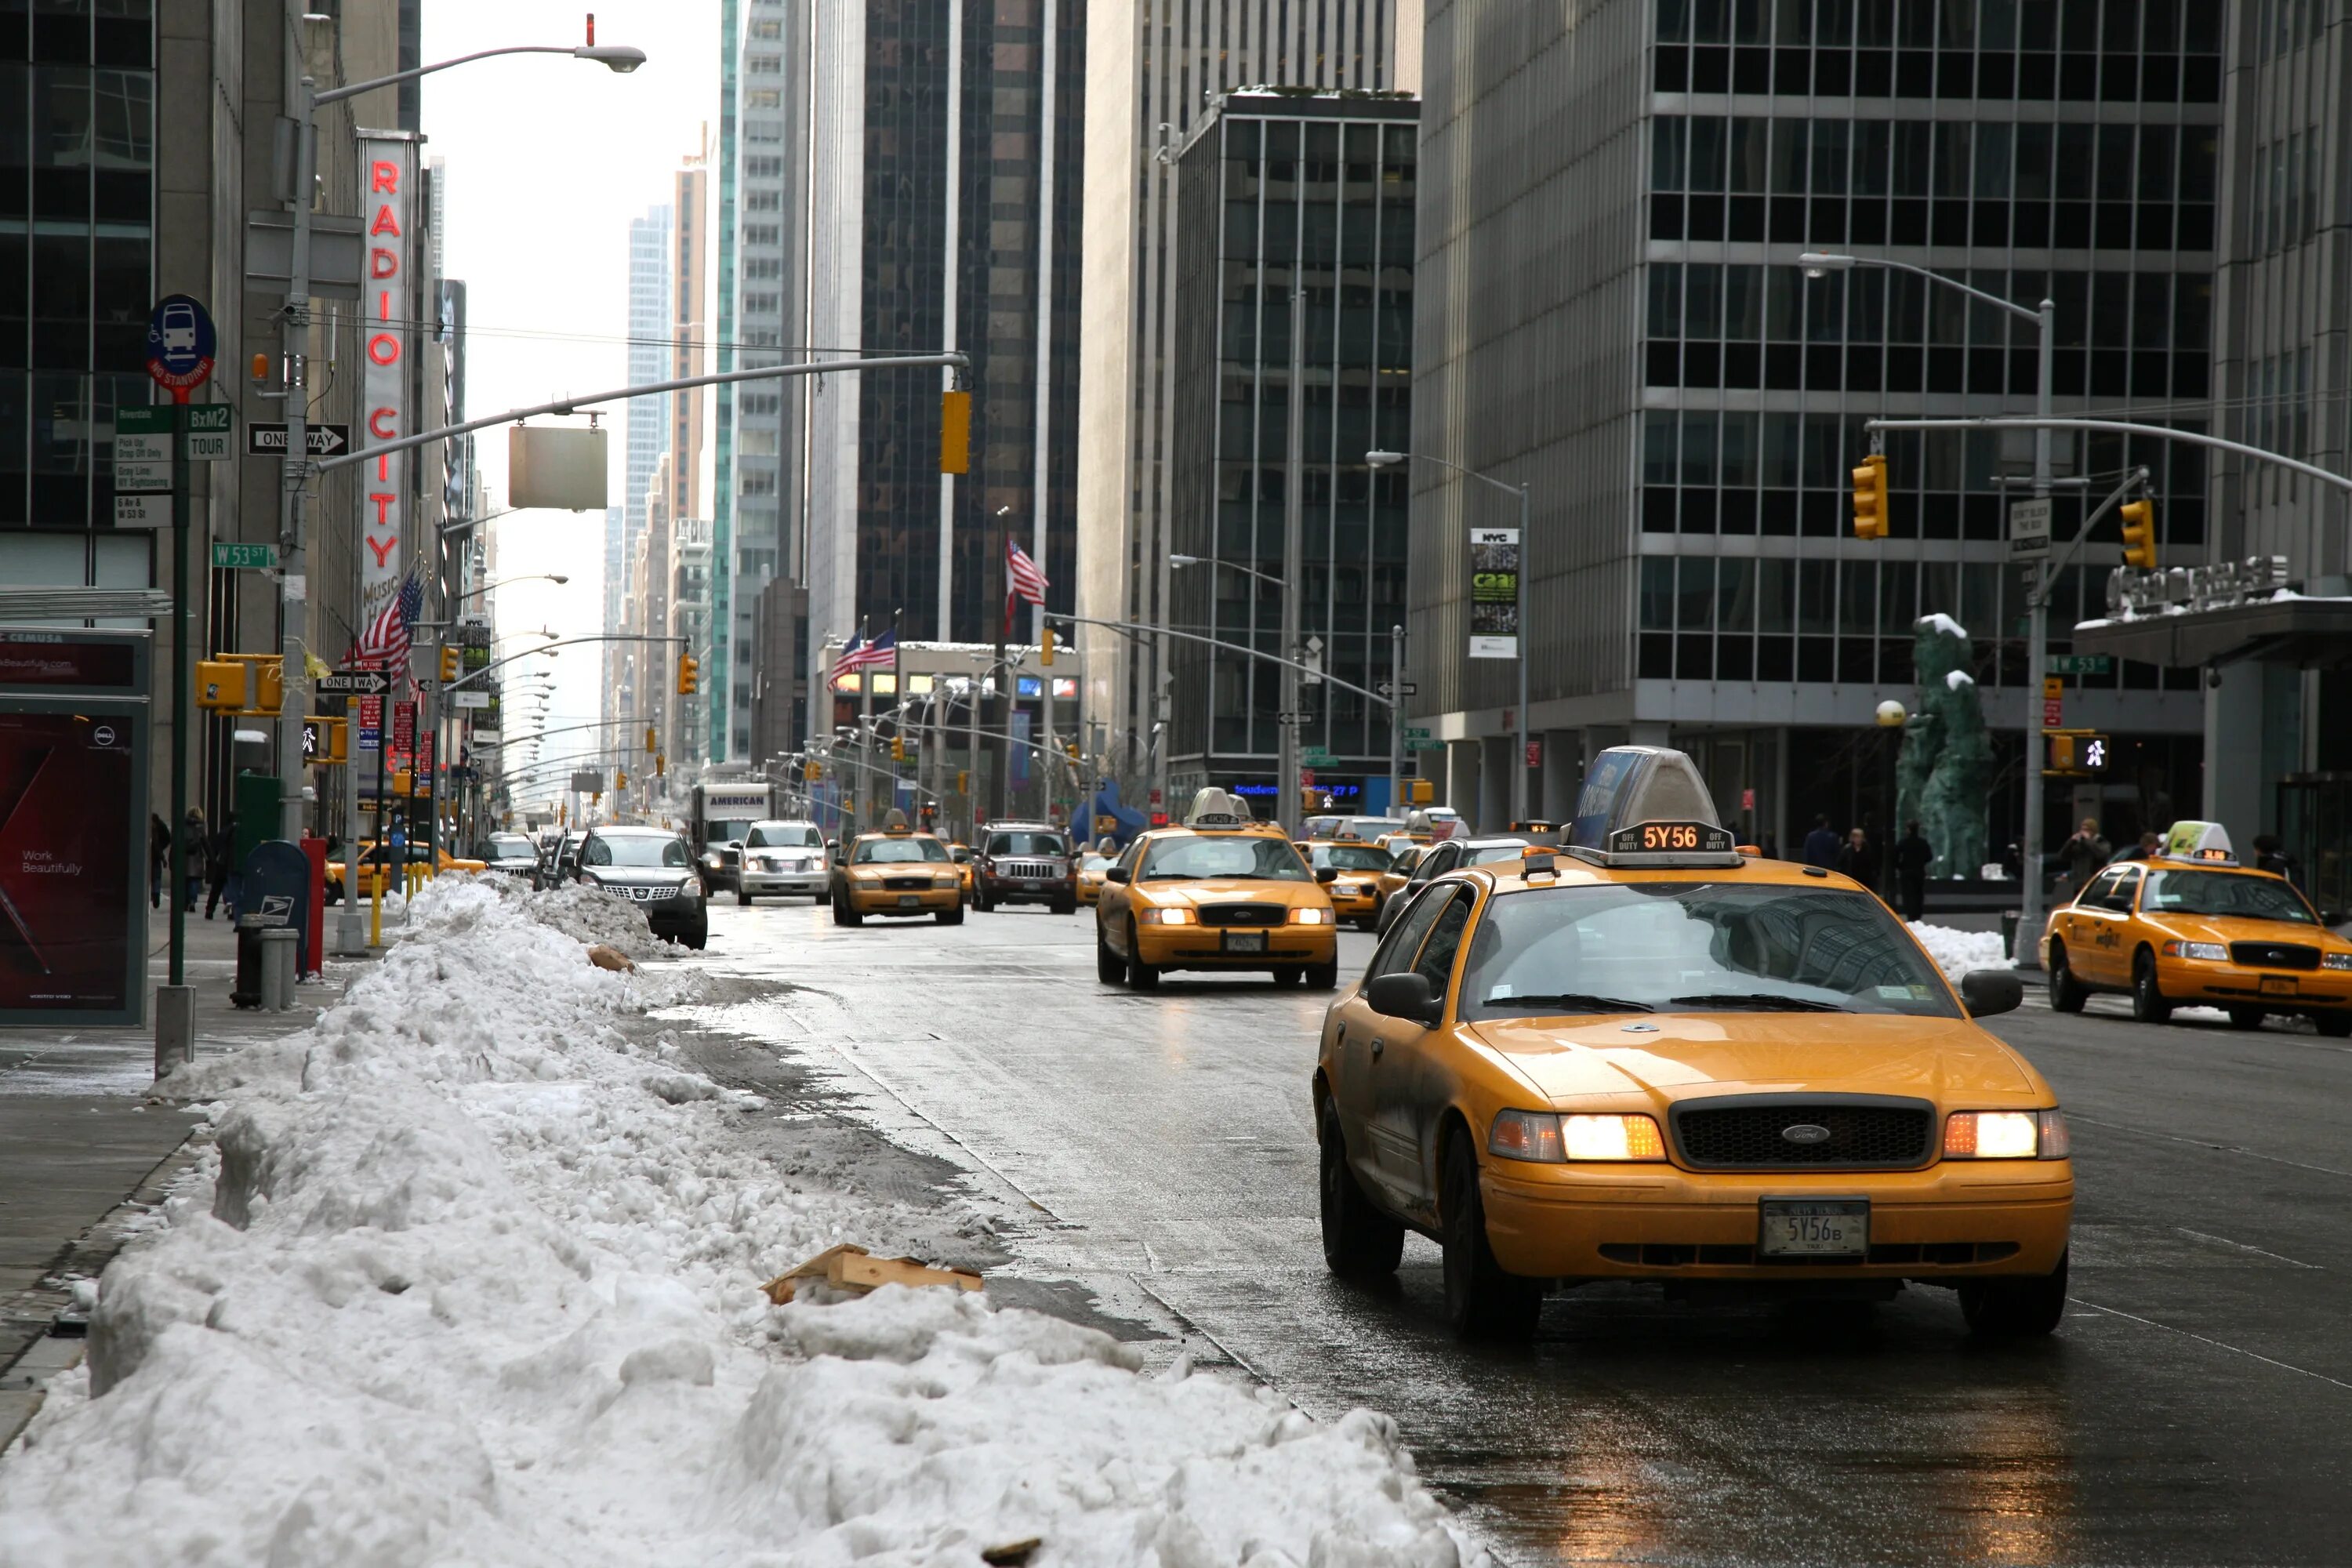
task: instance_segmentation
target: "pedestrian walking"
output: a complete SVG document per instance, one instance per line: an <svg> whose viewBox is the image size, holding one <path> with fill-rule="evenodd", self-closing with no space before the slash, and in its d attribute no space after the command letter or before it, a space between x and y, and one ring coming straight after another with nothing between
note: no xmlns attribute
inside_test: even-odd
<svg viewBox="0 0 2352 1568"><path fill-rule="evenodd" d="M1894 859L1901 916L1906 921L1917 922L1924 913L1924 886L1927 871L1936 856L1932 847L1920 833L1920 824L1916 819L1907 823L1906 834L1895 846Z"/></svg>
<svg viewBox="0 0 2352 1568"><path fill-rule="evenodd" d="M1851 829L1845 843L1839 852L1834 868L1874 893L1879 885L1880 855L1877 847L1870 841L1864 828L1857 826Z"/></svg>
<svg viewBox="0 0 2352 1568"><path fill-rule="evenodd" d="M226 901L229 921L235 923L240 880L234 864L235 840L235 814L232 810L212 835L206 847L208 895L204 919L212 921L216 908Z"/></svg>
<svg viewBox="0 0 2352 1568"><path fill-rule="evenodd" d="M205 876L207 836L204 814L199 807L190 806L183 820L181 840L183 847L184 886L181 890L185 910L192 913L196 910Z"/></svg>
<svg viewBox="0 0 2352 1568"><path fill-rule="evenodd" d="M2273 835L2257 836L2252 842L2255 854L2253 864L2256 868L2275 873L2292 882L2295 879L2294 862L2284 850L2282 840Z"/></svg>
<svg viewBox="0 0 2352 1568"><path fill-rule="evenodd" d="M169 857L172 837L170 830L159 815L152 813L149 845L151 881L151 908L160 909L163 887L168 875Z"/></svg>
<svg viewBox="0 0 2352 1568"><path fill-rule="evenodd" d="M2162 837L2152 831L2141 833L2136 843L2122 849L2114 856L2110 863L2149 860L2156 858L2162 844Z"/></svg>
<svg viewBox="0 0 2352 1568"><path fill-rule="evenodd" d="M1836 868L1840 858L1841 848L1839 837L1832 828L1827 815L1816 815L1814 826L1803 841L1801 854L1804 864L1828 869Z"/></svg>
<svg viewBox="0 0 2352 1568"><path fill-rule="evenodd" d="M2065 868L2070 885L2069 897L2078 896L2091 879L2108 861L2112 854L2112 845L2099 834L2097 819L2085 817L2076 831L2061 847L2060 859Z"/></svg>

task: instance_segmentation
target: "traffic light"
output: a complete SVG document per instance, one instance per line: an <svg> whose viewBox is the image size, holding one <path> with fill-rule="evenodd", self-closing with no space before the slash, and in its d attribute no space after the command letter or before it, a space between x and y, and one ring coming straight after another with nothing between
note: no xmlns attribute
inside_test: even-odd
<svg viewBox="0 0 2352 1568"><path fill-rule="evenodd" d="M1886 462L1883 454L1870 454L1862 465L1853 469L1854 531L1857 537L1867 540L1886 538L1888 519Z"/></svg>
<svg viewBox="0 0 2352 1568"><path fill-rule="evenodd" d="M2103 773L2108 765L2111 754L2111 740L2106 734L2086 731L2065 731L2050 733L2047 772L2075 775Z"/></svg>
<svg viewBox="0 0 2352 1568"><path fill-rule="evenodd" d="M666 754L657 752L655 758L655 770L657 777L666 776Z"/></svg>
<svg viewBox="0 0 2352 1568"><path fill-rule="evenodd" d="M698 662L689 654L680 654L677 664L676 690L678 695L695 695L698 689Z"/></svg>
<svg viewBox="0 0 2352 1568"><path fill-rule="evenodd" d="M1079 760L1080 754L1078 743L1074 739L1065 743L1065 750L1067 756L1073 762Z"/></svg>
<svg viewBox="0 0 2352 1568"><path fill-rule="evenodd" d="M198 706L208 710L240 711L246 707L248 682L246 663L236 660L207 660L197 663L195 673L195 700Z"/></svg>
<svg viewBox="0 0 2352 1568"><path fill-rule="evenodd" d="M274 656L264 661L255 661L257 690L254 695L249 711L273 715L280 712L284 700L282 663Z"/></svg>
<svg viewBox="0 0 2352 1568"><path fill-rule="evenodd" d="M1052 666L1055 660L1055 638L1054 631L1049 626L1042 629L1042 665L1048 667Z"/></svg>
<svg viewBox="0 0 2352 1568"><path fill-rule="evenodd" d="M455 646L443 646L439 651L439 680L446 686L455 681L459 675L460 664L460 652Z"/></svg>
<svg viewBox="0 0 2352 1568"><path fill-rule="evenodd" d="M964 391L947 391L942 394L940 469L944 474L962 475L969 472L971 394Z"/></svg>
<svg viewBox="0 0 2352 1568"><path fill-rule="evenodd" d="M2124 546L2123 558L2126 565L2145 570L2154 570L2158 563L2152 502L2143 498L2123 504L2119 509Z"/></svg>
<svg viewBox="0 0 2352 1568"><path fill-rule="evenodd" d="M649 753L657 752L657 740L656 727L649 725L645 731L645 749Z"/></svg>
<svg viewBox="0 0 2352 1568"><path fill-rule="evenodd" d="M625 789L628 783L625 770L616 767L614 786L616 791Z"/></svg>
<svg viewBox="0 0 2352 1568"><path fill-rule="evenodd" d="M823 776L822 763L812 761L803 764L803 781L809 783L819 783Z"/></svg>
<svg viewBox="0 0 2352 1568"><path fill-rule="evenodd" d="M902 736L894 735L891 743L891 754L894 762L904 762L907 757L906 744Z"/></svg>
<svg viewBox="0 0 2352 1568"><path fill-rule="evenodd" d="M957 781L956 787L959 794L969 794L969 770L960 770L957 774Z"/></svg>

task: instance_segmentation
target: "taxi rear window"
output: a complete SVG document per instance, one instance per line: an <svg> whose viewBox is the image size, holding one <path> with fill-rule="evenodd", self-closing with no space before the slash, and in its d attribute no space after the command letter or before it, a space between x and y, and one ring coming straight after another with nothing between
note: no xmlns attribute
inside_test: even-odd
<svg viewBox="0 0 2352 1568"><path fill-rule="evenodd" d="M1631 1012L1843 1012L1948 1017L1961 1016L1933 963L1874 897L1832 889L1693 880L1529 889L1493 896L1472 937L1458 1012L1465 1019Z"/></svg>
<svg viewBox="0 0 2352 1568"><path fill-rule="evenodd" d="M2316 917L2292 886L2267 876L2203 870L2165 869L2150 873L2141 902L2142 910L2210 917L2231 917L2318 924Z"/></svg>

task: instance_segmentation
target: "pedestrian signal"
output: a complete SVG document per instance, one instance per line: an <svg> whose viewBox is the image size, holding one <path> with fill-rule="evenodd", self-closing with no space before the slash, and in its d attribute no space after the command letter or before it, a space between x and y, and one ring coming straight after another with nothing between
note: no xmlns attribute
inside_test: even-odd
<svg viewBox="0 0 2352 1568"><path fill-rule="evenodd" d="M2123 504L2119 510L2124 547L2123 557L2126 565L2145 570L2155 570L2158 561L2152 502L2144 498Z"/></svg>
<svg viewBox="0 0 2352 1568"><path fill-rule="evenodd" d="M1886 461L1883 454L1871 454L1861 466L1853 468L1854 531L1857 538L1877 540L1886 537L1888 530Z"/></svg>

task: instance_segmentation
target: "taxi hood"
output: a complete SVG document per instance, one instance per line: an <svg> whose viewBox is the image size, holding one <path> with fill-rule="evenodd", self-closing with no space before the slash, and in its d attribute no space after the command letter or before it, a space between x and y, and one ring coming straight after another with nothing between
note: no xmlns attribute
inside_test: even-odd
<svg viewBox="0 0 2352 1568"><path fill-rule="evenodd" d="M1497 1058L1556 1103L1624 1093L1641 1093L1661 1108L1685 1097L1734 1092L1841 1092L1927 1097L1948 1105L1971 1095L2019 1095L2037 1090L2033 1078L1999 1041L1969 1020L1877 1015L1740 1014L1615 1015L1603 1019L1490 1019L1469 1026L1470 1032Z"/></svg>
<svg viewBox="0 0 2352 1568"><path fill-rule="evenodd" d="M2340 949L2344 942L2324 925L2231 915L2203 915L2173 910L2141 910L2137 921L2150 934L2176 940L2223 943L2242 942L2273 942L2315 946L2326 951Z"/></svg>

